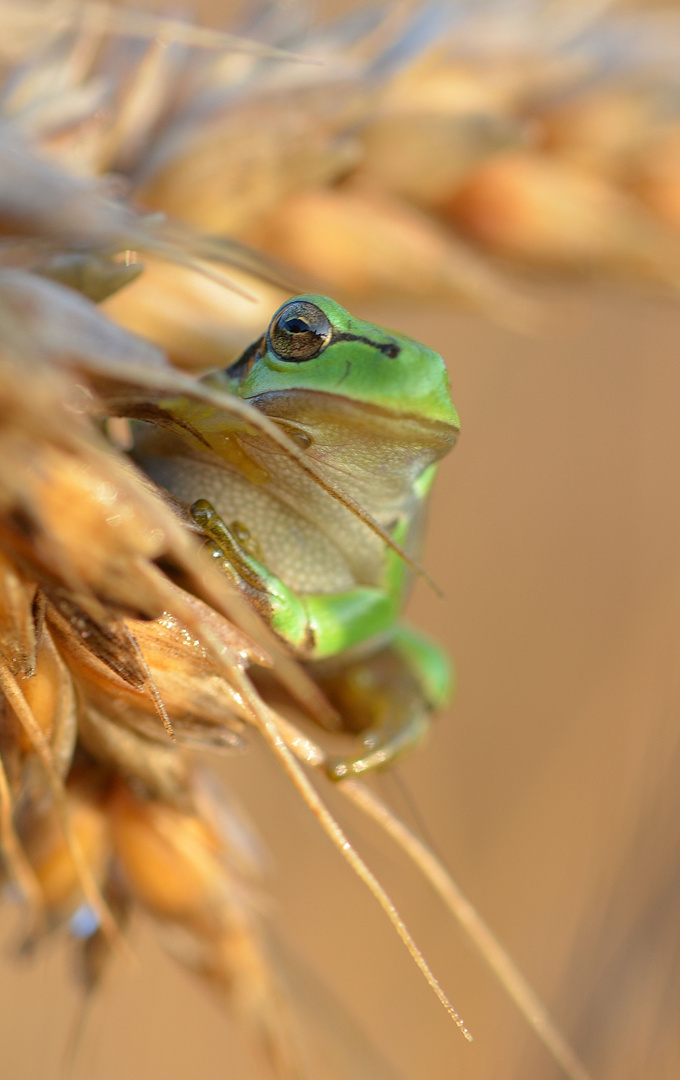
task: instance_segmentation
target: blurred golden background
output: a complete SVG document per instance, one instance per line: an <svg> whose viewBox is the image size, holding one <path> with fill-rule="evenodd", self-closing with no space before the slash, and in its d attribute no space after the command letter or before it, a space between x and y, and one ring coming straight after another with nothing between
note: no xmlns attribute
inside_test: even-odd
<svg viewBox="0 0 680 1080"><path fill-rule="evenodd" d="M680 447L680 306L671 291L593 276L557 279L539 271L515 286L531 314L513 326L495 324L484 312L466 312L450 299L360 297L351 303L354 313L411 335L443 353L463 429L457 448L441 469L432 508L425 565L445 594L442 601L421 581L409 609L414 620L447 644L457 664L459 686L454 705L436 720L429 744L376 783L387 799L426 836L541 996L596 1080L673 1080L680 1072L679 810L680 505L675 483ZM342 1078L396 1076L409 1080L549 1080L562 1074L414 869L330 789L327 798L400 908L439 978L476 1038L468 1047L429 991L370 896L343 865L271 757L252 735L248 752L219 762L219 776L246 808L268 852L268 911L300 1000L304 1027ZM27 963L7 959L0 974L0 1075L8 1080L148 1078L211 1080L267 1076L233 1022L190 977L166 959L141 918L131 935L139 965L118 957L91 1005L71 1056L68 1046L80 1009L63 943L49 942ZM5 940L11 940L15 915L7 905L2 913ZM673 276L662 253L665 286Z"/></svg>

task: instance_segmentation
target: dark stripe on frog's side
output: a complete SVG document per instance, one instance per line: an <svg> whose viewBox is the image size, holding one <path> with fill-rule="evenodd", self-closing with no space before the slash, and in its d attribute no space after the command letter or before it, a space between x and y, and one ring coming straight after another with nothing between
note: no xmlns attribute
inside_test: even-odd
<svg viewBox="0 0 680 1080"><path fill-rule="evenodd" d="M224 370L228 378L241 382L250 373L255 363L263 356L266 346L266 334L249 346L239 358L229 367ZM333 332L327 348L333 343L342 341L361 342L391 358L396 358L401 351L399 346L394 343L379 343L372 339L367 337L346 332ZM304 360L295 360L289 359L287 363L304 363Z"/></svg>
<svg viewBox="0 0 680 1080"><path fill-rule="evenodd" d="M391 358L396 358L402 349L395 343L379 343L372 339L361 335L357 335L347 332L339 332L333 331L330 344L341 341L350 341L363 343L381 352L385 355Z"/></svg>
<svg viewBox="0 0 680 1080"><path fill-rule="evenodd" d="M347 332L341 332L334 329L326 346L320 351L324 352L337 342L347 341L363 343L391 358L396 358L402 349L395 343L380 343L368 337ZM258 351L260 345L264 343L266 338L262 338L247 350L243 356L229 371L229 375L236 370L238 376L243 377L251 370L254 363L263 354ZM285 361L290 364L304 363L313 357L295 359L289 356ZM243 362L245 369L242 376L240 366Z"/></svg>

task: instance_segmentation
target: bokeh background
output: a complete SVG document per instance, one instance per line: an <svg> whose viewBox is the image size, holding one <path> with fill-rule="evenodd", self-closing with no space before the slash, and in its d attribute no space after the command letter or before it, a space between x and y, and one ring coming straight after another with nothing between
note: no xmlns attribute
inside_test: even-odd
<svg viewBox="0 0 680 1080"><path fill-rule="evenodd" d="M445 594L443 600L419 582L409 610L412 618L447 644L456 662L460 684L454 704L438 718L427 746L376 783L387 799L427 837L542 997L594 1076L603 1080L670 1080L680 1073L678 901L680 897L679 690L680 503L677 496L680 382L680 306L673 295L641 285L534 277L522 285L541 313L530 329L506 329L448 303L355 300L355 313L422 339L445 356L463 429L458 446L443 466L433 502L425 564ZM416 871L331 790L327 798L399 906L443 985L476 1037L466 1045L419 976L377 907L336 854L275 764L254 737L247 753L219 763L220 777L247 810L268 854L267 900L281 955L301 1003L302 1024L342 1078L400 1076L407 1080L548 1080L561 1074ZM57 941L19 965L7 955L0 971L0 1075L7 1080L223 1079L267 1076L227 1014L164 955L141 919L132 936L138 964L118 958L78 1029L80 999L69 981L68 956ZM2 910L3 938L11 943L14 914Z"/></svg>

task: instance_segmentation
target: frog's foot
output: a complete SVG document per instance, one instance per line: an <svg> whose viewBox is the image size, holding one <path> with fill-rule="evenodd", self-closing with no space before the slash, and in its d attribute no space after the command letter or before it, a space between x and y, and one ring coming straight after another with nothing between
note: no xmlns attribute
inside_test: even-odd
<svg viewBox="0 0 680 1080"><path fill-rule="evenodd" d="M368 658L351 662L332 675L319 678L321 687L342 716L347 729L362 732L361 749L352 755L329 759L326 772L332 780L340 780L389 766L399 757L419 744L429 729L430 715L434 708L444 703L451 693L451 677L448 659L438 647L409 629L398 627L392 642Z"/></svg>
<svg viewBox="0 0 680 1080"><path fill-rule="evenodd" d="M329 759L326 769L329 778L337 781L385 768L393 763L398 757L416 747L422 740L429 729L429 710L416 708L412 712L399 716L399 725L390 730L387 726L368 730L361 741L362 751L355 755Z"/></svg>
<svg viewBox="0 0 680 1080"><path fill-rule="evenodd" d="M246 549L246 544L253 543L250 534L240 522L233 522L230 526L220 517L210 502L200 498L190 506L190 514L206 538L206 547L209 553L233 582L244 591L254 590L260 594L266 594L266 572L260 572L256 561Z"/></svg>

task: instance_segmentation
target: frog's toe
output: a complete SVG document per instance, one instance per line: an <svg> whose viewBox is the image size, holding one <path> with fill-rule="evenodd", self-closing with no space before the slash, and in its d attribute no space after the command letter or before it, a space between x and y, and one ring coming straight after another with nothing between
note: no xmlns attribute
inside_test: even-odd
<svg viewBox="0 0 680 1080"><path fill-rule="evenodd" d="M419 712L410 716L408 722L390 733L389 737L385 739L385 732L379 729L370 729L363 735L360 753L340 757L330 757L326 765L326 772L330 779L337 781L380 770L393 764L398 757L410 751L422 741L430 726L429 713Z"/></svg>

